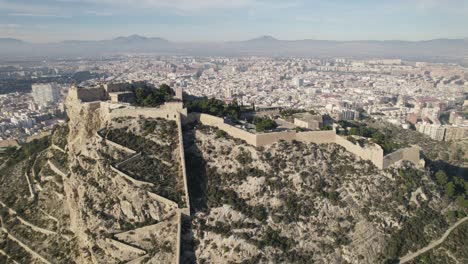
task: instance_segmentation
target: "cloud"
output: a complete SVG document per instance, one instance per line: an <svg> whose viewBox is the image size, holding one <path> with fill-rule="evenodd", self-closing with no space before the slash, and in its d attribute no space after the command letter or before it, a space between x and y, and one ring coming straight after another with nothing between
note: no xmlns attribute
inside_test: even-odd
<svg viewBox="0 0 468 264"><path fill-rule="evenodd" d="M66 18L71 16L61 14L60 10L57 8L39 4L32 4L16 3L4 1L0 1L0 11L5 11L8 16L27 17L47 17Z"/></svg>
<svg viewBox="0 0 468 264"><path fill-rule="evenodd" d="M44 5L30 4L16 3L4 1L0 1L0 10L13 12L16 13L40 13L44 14L56 12L58 10L55 8L49 7Z"/></svg>
<svg viewBox="0 0 468 264"><path fill-rule="evenodd" d="M17 24L0 24L0 29L16 29L21 27L21 25Z"/></svg>
<svg viewBox="0 0 468 264"><path fill-rule="evenodd" d="M8 16L12 16L27 17L45 17L62 18L70 18L71 16L64 15L52 14L33 13L32 13L8 13Z"/></svg>
<svg viewBox="0 0 468 264"><path fill-rule="evenodd" d="M170 8L180 10L192 10L215 9L224 9L241 8L251 6L256 4L258 0L142 0L138 1L128 0L56 0L62 2L86 3L95 4L101 4L113 6L125 6L139 8Z"/></svg>
<svg viewBox="0 0 468 264"><path fill-rule="evenodd" d="M405 0L397 0L392 2L385 4L385 7L390 9L390 11L402 11L406 10L411 9L422 11L426 11L455 12L462 10L466 11L468 7L468 2L465 0L415 0L411 1Z"/></svg>
<svg viewBox="0 0 468 264"><path fill-rule="evenodd" d="M111 12L99 11L86 10L88 11L84 11L85 16L86 15L101 16L111 16L115 15Z"/></svg>

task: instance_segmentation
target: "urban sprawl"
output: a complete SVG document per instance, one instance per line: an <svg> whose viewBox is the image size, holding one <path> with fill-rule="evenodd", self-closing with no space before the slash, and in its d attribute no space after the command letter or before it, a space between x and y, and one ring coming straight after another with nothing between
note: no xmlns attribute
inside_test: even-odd
<svg viewBox="0 0 468 264"><path fill-rule="evenodd" d="M59 61L12 65L0 65L0 79L2 86L8 86L16 80L27 80L26 88L16 92L0 95L0 145L20 143L28 138L51 130L54 125L65 120L64 99L71 86L90 86L103 83L129 81L145 81L157 86L164 83L189 95L219 99L227 103L236 101L241 105L251 107L258 111L267 111L273 109L313 110L314 115L299 117L294 122L295 126L313 130L321 128L323 116L335 121L356 120L367 117L418 131L440 141L450 141L468 137L468 102L465 97L468 90L468 72L466 68L453 64L447 64L403 61L399 59L369 60L285 58L221 58L163 57L151 55L134 55L85 60ZM79 78L60 78L64 76L75 76L79 73Z"/></svg>

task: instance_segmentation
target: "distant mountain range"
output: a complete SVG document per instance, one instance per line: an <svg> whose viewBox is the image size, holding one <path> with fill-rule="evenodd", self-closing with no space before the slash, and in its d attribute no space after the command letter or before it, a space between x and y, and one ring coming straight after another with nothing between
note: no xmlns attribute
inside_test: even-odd
<svg viewBox="0 0 468 264"><path fill-rule="evenodd" d="M0 59L9 60L33 58L43 58L109 55L123 53L157 53L171 55L218 56L292 56L325 57L379 58L400 58L414 60L420 59L433 60L463 60L468 58L468 39L438 39L423 41L401 41L397 40L381 41L371 41L367 40L353 41L309 40L280 40L270 36L264 36L250 40L215 43L175 42L156 37L151 38L137 35L132 35L127 37L118 37L110 40L90 41L73 40L54 43L33 43L10 38L0 38Z"/></svg>

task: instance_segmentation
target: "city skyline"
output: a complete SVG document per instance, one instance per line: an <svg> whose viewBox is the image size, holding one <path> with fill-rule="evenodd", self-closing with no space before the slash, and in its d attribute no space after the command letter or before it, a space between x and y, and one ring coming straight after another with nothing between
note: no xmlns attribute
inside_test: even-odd
<svg viewBox="0 0 468 264"><path fill-rule="evenodd" d="M464 25L468 24L468 2L459 0L371 1L331 1L325 2L300 0L291 2L244 0L234 2L208 0L198 1L178 0L174 1L160 0L148 0L135 3L125 0L112 1L106 0L43 0L39 1L23 0L18 1L0 0L0 37L20 39L33 42L54 42L66 40L100 40L136 34L153 37L161 37L172 41L205 42L239 41L269 35L285 40L317 39L330 40L406 40L413 41L443 38L467 38Z"/></svg>

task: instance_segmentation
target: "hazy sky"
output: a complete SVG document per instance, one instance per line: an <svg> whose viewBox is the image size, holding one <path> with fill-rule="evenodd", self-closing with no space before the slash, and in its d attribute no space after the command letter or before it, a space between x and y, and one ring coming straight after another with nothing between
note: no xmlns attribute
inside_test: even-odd
<svg viewBox="0 0 468 264"><path fill-rule="evenodd" d="M263 35L271 35L280 39L316 39L349 40L369 39L380 40L387 39L420 40L439 38L468 38L468 0L286 0L140 0L136 1L126 0L0 0L0 37L10 37L39 42L45 42L74 39L86 40L95 39L105 39L134 34L162 37L173 41L217 41L250 39Z"/></svg>

